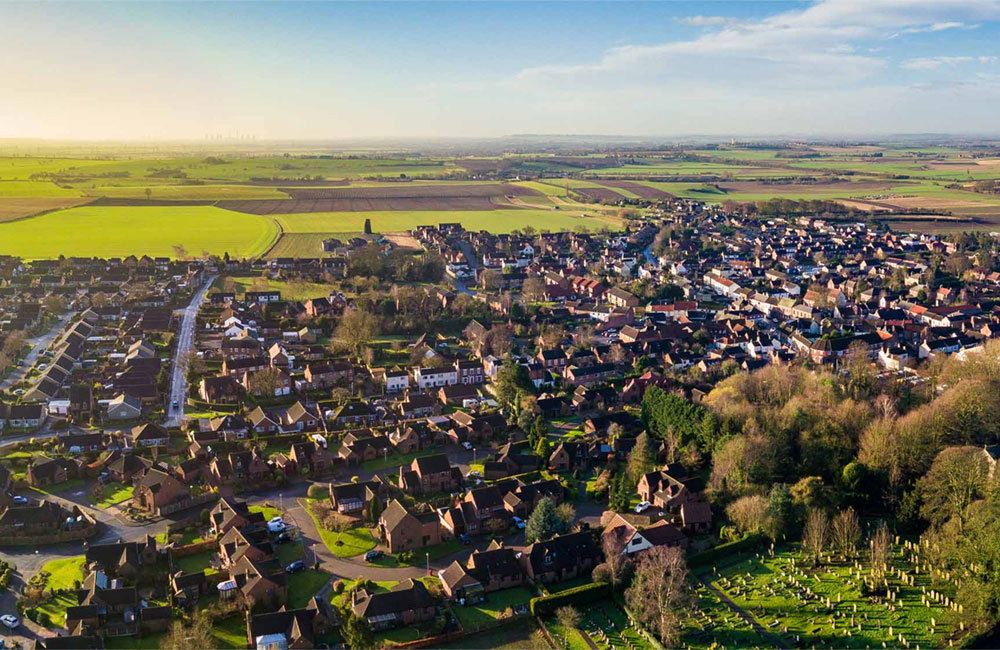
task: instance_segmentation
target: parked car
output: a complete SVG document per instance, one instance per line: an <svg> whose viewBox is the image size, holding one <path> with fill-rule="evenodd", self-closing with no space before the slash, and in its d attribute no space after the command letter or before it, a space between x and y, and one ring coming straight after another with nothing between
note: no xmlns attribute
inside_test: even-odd
<svg viewBox="0 0 1000 650"><path fill-rule="evenodd" d="M636 513L642 513L650 507L651 503L647 501L643 501L635 506L634 511Z"/></svg>
<svg viewBox="0 0 1000 650"><path fill-rule="evenodd" d="M471 538L467 533L463 533L459 535L459 539L460 541L463 545L467 545L471 544Z"/></svg>
<svg viewBox="0 0 1000 650"><path fill-rule="evenodd" d="M173 400L172 403L172 408L175 409L175 410L179 408L179 404L178 400Z"/></svg>
<svg viewBox="0 0 1000 650"><path fill-rule="evenodd" d="M279 520L280 521L270 521L267 525L269 532L274 533L281 533L286 530L287 526L284 522Z"/></svg>
<svg viewBox="0 0 1000 650"><path fill-rule="evenodd" d="M473 449L473 445L470 441L465 441L461 443L463 447L468 450L472 450Z"/></svg>
<svg viewBox="0 0 1000 650"><path fill-rule="evenodd" d="M513 516L512 521L516 527L520 530L524 530L526 528L526 524L524 520L517 516Z"/></svg>
<svg viewBox="0 0 1000 650"><path fill-rule="evenodd" d="M17 504L28 504L29 500L25 497L23 496L17 495L13 497L12 496L12 501Z"/></svg>
<svg viewBox="0 0 1000 650"><path fill-rule="evenodd" d="M366 562L371 562L384 557L384 552L380 550L370 550L365 554L364 558Z"/></svg>
<svg viewBox="0 0 1000 650"><path fill-rule="evenodd" d="M283 532L279 534L275 541L278 544L282 544L291 542L292 540L291 536L287 532Z"/></svg>
<svg viewBox="0 0 1000 650"><path fill-rule="evenodd" d="M289 564L286 568L286 573L292 574L300 572L304 570L305 566L303 560L298 560Z"/></svg>
<svg viewBox="0 0 1000 650"><path fill-rule="evenodd" d="M467 479L476 479L480 478L480 473L477 469L472 471L468 472L465 477Z"/></svg>
<svg viewBox="0 0 1000 650"><path fill-rule="evenodd" d="M0 622L6 627L12 630L17 628L20 624L20 619L16 616L9 614L5 614L7 615L0 616Z"/></svg>

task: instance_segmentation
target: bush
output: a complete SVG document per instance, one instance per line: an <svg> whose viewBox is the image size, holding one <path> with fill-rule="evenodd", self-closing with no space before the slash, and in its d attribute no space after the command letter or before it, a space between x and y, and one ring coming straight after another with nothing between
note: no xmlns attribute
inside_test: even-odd
<svg viewBox="0 0 1000 650"><path fill-rule="evenodd" d="M334 582L333 587L334 593L339 594L343 594L345 587L344 580L338 580Z"/></svg>
<svg viewBox="0 0 1000 650"><path fill-rule="evenodd" d="M308 487L307 494L308 498L319 499L325 497L327 493L321 485L313 484Z"/></svg>
<svg viewBox="0 0 1000 650"><path fill-rule="evenodd" d="M539 616L553 613L558 609L565 606L577 604L587 604L608 596L611 592L610 585L606 583L590 583L551 595L532 598L530 602L530 608L532 615Z"/></svg>

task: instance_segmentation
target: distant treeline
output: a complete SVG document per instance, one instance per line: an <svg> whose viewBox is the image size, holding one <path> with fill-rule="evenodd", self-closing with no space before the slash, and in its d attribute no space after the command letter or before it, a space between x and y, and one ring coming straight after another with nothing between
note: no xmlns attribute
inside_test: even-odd
<svg viewBox="0 0 1000 650"><path fill-rule="evenodd" d="M844 205L832 200L797 200L781 198L775 198L761 201L744 203L733 201L725 201L722 206L727 212L749 216L761 216L766 217L823 214L822 213L856 215L863 213L856 208Z"/></svg>

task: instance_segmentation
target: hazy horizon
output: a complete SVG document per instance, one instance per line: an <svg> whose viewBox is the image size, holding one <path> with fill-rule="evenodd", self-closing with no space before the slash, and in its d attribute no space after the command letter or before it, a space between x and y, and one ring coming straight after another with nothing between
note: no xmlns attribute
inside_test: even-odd
<svg viewBox="0 0 1000 650"><path fill-rule="evenodd" d="M1000 131L995 117L1000 91L1000 0L862 2L854 0L822 0L817 2L555 3L8 3L0 5L0 71L5 81L0 100L0 138L88 141L205 141L209 138L302 141L569 137L657 139L710 138L857 138L904 134L991 135Z"/></svg>

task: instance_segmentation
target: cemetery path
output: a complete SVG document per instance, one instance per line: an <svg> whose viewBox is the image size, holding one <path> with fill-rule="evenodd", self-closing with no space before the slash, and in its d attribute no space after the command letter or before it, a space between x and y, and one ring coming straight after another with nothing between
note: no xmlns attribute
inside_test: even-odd
<svg viewBox="0 0 1000 650"><path fill-rule="evenodd" d="M737 605L703 576L700 575L696 577L704 586L718 596L722 602L740 616L770 645L777 648L787 649L788 647L781 638L771 633L759 624L753 616Z"/></svg>

